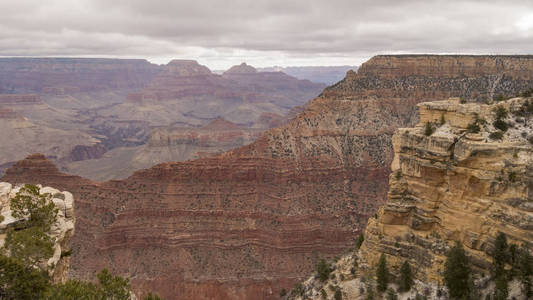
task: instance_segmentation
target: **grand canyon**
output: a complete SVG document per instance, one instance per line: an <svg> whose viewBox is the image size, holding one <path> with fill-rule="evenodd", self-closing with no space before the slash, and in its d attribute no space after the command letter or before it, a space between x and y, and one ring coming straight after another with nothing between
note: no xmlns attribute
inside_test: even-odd
<svg viewBox="0 0 533 300"><path fill-rule="evenodd" d="M259 72L254 68L245 64L235 66L222 75L212 73L208 68L190 60L174 60L166 65L156 65L144 60L60 58L0 58L0 77L1 139L11 141L1 147L0 172L16 161L32 153L42 153L66 170L95 179L113 179L126 177L136 170L167 161L184 160L214 154L250 143L262 131L284 123L301 109L297 108L319 94L325 85L295 78L280 72ZM215 122L219 119L233 123L230 130L224 122ZM162 142L162 134L166 137L166 146ZM198 136L197 142L192 136Z"/></svg>
<svg viewBox="0 0 533 300"><path fill-rule="evenodd" d="M105 79L84 81L84 85L76 85L76 76L63 75L61 87L51 83L31 80L33 72L49 72L46 65L58 63L21 60L26 64L20 76L8 76L2 89L12 94L23 92L24 96L3 96L3 119L14 130L48 140L63 134L60 139L67 142L15 162L24 152L5 148L14 156L2 162L7 168L1 180L14 184L36 183L72 192L75 200L76 229L71 241L70 277L92 281L95 273L105 267L131 280L133 289L140 297L153 290L166 299L278 299L281 292L310 275L319 259L338 256L352 249L359 234L364 231L368 221L386 201L394 152L392 137L397 128L414 126L420 121L418 103L457 97L471 106L490 101L498 96L513 96L533 86L533 56L443 55L378 55L365 62L355 71L348 71L344 79L322 90L322 85L296 79L282 73L262 73L245 64L237 65L219 76L193 61L173 61L165 66L155 66L143 61L81 61L74 64L79 69L87 69ZM372 221L368 230L375 235L361 249L386 249L375 240L377 221ZM402 169L408 176L409 184L417 186L416 177L406 165ZM378 221L387 225L386 212L379 211ZM70 169L90 175L91 179L68 173ZM90 161L101 161L94 170L86 170ZM127 171L113 165L114 154ZM104 99L119 99L108 105L100 101ZM39 125L42 134L35 134L34 123ZM225 105L210 105L215 98ZM109 178L124 178L119 180L95 181ZM53 109L54 102L65 110ZM313 93L319 96L306 103ZM127 146L129 154L120 153Z"/></svg>

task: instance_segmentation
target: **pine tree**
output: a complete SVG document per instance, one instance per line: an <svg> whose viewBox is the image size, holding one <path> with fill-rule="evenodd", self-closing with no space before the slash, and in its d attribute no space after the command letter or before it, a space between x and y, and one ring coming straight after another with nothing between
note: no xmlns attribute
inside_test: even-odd
<svg viewBox="0 0 533 300"><path fill-rule="evenodd" d="M529 298L533 297L533 293L532 286L531 277L533 274L533 259L527 248L523 247L520 251L519 258L519 277L521 282L522 288L522 292Z"/></svg>
<svg viewBox="0 0 533 300"><path fill-rule="evenodd" d="M497 278L504 275L505 271L505 264L508 260L507 249L508 248L507 239L505 234L500 232L496 238L494 250L492 255L493 259L492 271L495 278Z"/></svg>
<svg viewBox="0 0 533 300"><path fill-rule="evenodd" d="M404 292L410 290L413 283L413 278L411 269L409 264L407 260L402 264L400 271L399 285L400 291Z"/></svg>
<svg viewBox="0 0 533 300"><path fill-rule="evenodd" d="M321 259L317 265L316 267L317 271L320 281L325 282L329 277L332 270L331 266L323 259Z"/></svg>
<svg viewBox="0 0 533 300"><path fill-rule="evenodd" d="M458 243L447 253L447 259L445 263L444 277L444 281L449 291L450 296L453 298L458 298L467 297L470 292L469 280L471 272L469 264L469 260L462 246Z"/></svg>
<svg viewBox="0 0 533 300"><path fill-rule="evenodd" d="M379 260L377 269L376 273L377 279L377 287L378 291L382 292L386 290L387 288L389 278L389 274L387 266L386 258L384 254L382 254Z"/></svg>
<svg viewBox="0 0 533 300"><path fill-rule="evenodd" d="M358 237L357 241L356 242L355 249L356 251L359 250L359 249L364 241L364 235L361 233Z"/></svg>

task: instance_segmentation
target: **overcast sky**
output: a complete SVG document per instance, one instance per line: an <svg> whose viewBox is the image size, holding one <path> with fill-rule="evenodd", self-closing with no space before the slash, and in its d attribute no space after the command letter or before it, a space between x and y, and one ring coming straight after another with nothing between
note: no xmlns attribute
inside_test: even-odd
<svg viewBox="0 0 533 300"><path fill-rule="evenodd" d="M0 56L72 56L145 58L156 63L165 63L174 58L193 58L213 69L223 69L243 61L259 67L277 65L358 65L373 55L383 53L424 53L533 54L533 0L518 1L510 0L457 1L453 0L318 0L59 0L0 0Z"/></svg>

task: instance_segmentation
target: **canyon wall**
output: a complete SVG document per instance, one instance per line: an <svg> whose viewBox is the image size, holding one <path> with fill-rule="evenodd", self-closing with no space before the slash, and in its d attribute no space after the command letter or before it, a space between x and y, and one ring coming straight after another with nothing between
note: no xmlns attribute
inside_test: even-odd
<svg viewBox="0 0 533 300"><path fill-rule="evenodd" d="M378 56L363 65L357 73L349 72L344 80L327 89L286 125L266 131L256 142L218 156L179 163L165 163L135 173L127 179L95 183L82 178L61 173L41 156L32 156L9 169L3 179L10 182L30 182L34 180L72 190L76 196L79 224L73 243L72 276L85 279L104 267L131 278L135 291L155 290L167 299L277 299L282 288L287 289L310 273L319 258L337 256L351 246L377 208L385 202L393 153L392 134L399 127L412 126L418 122L417 103L449 96L462 96L469 99L484 95L487 86L493 86L495 92L505 91L514 94L533 84L531 77L511 75L517 67L525 65L533 73L532 57L458 56ZM503 68L474 64L470 73L451 67L472 61L503 62ZM393 68L390 72L377 72L378 68ZM432 67L442 59L441 67Z"/></svg>
<svg viewBox="0 0 533 300"><path fill-rule="evenodd" d="M460 243L466 250L473 272L473 288L479 295L474 299L483 299L494 294L494 284L491 279L492 259L496 238L499 233L505 233L510 244L531 246L533 235L533 129L532 117L533 99L516 98L489 105L472 103L466 104L455 98L449 100L419 103L420 121L414 128L399 128L393 137L394 157L387 201L369 221L364 234L364 241L359 249L350 251L330 264L331 273L324 279L314 274L290 291L284 299L333 299L335 294L341 294L343 299L368 299L370 291L375 291L376 269L382 253L386 256L388 269L391 274L388 287L400 300L417 299L422 295L428 299L448 299L447 291L443 284L443 273L447 253L456 243ZM407 261L414 275L414 281L409 291L399 291L397 284L402 264ZM493 134L500 131L494 127L495 109L504 107L511 114L503 120L511 126L501 137ZM527 299L517 280L509 280L509 299ZM431 124L434 132L426 131L426 124ZM472 123L480 126L479 131L473 128Z"/></svg>
<svg viewBox="0 0 533 300"><path fill-rule="evenodd" d="M125 59L68 58L0 58L0 91L19 94L31 92L49 94L69 94L79 92L88 92L122 88L141 88L151 81L159 71L159 67L145 60Z"/></svg>
<svg viewBox="0 0 533 300"><path fill-rule="evenodd" d="M446 251L456 242L460 242L466 249L475 270L489 273L492 262L491 254L496 236L501 232L505 233L510 243L530 245L533 240L533 126L530 118L519 116L519 111L526 99L517 98L490 105L460 104L458 100L420 103L420 123L414 128L403 128L398 130L393 139L395 153L387 202L379 211L376 218L370 219L365 232L365 240L360 252L361 260L371 267L375 266L381 253L385 253L395 273L404 260L409 261L418 279L427 282L442 282ZM495 120L494 111L497 106L506 108L511 113L507 121L514 125L498 140L489 134L496 131L492 124ZM424 135L424 123L429 122L439 123L442 116L447 121L430 136ZM468 133L467 127L478 119L483 119L487 121L479 133Z"/></svg>

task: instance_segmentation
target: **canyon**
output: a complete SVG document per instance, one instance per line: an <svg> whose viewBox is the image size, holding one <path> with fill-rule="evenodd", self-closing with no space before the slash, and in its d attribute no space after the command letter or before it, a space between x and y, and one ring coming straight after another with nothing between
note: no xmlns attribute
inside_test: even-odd
<svg viewBox="0 0 533 300"><path fill-rule="evenodd" d="M374 57L360 67L357 72L348 72L345 79L326 89L285 125L267 130L253 143L219 155L183 162L164 163L135 173L126 179L96 182L62 172L42 155L32 155L9 168L2 180L13 183L36 182L72 191L76 198L77 228L72 241L72 261L71 276L90 280L98 270L106 266L116 273L130 277L135 291L140 295L150 289L169 299L278 299L282 289L288 289L309 274L319 259L339 255L353 246L358 234L364 230L368 220L386 200L391 163L394 155L392 135L397 128L414 126L419 121L417 103L460 96L470 103L485 101L499 94L514 95L533 85L533 56L449 56L427 55L384 55Z"/></svg>
<svg viewBox="0 0 533 300"><path fill-rule="evenodd" d="M0 150L0 174L10 165L32 153L42 153L59 165L63 170L80 174L96 180L124 178L139 168L146 168L169 159L168 155L157 156L155 151L150 159L145 159L143 163L128 162L127 157L143 148L149 147L148 142L160 130L198 130L207 138L208 124L221 117L236 123L245 131L262 131L285 122L294 107L302 105L320 93L325 85L297 79L280 72L257 73L253 67L245 65L251 72L242 72L239 65L226 75L217 75L195 61L175 60L166 65L154 65L145 60L131 59L54 58L0 58L0 120L1 126L0 139L10 143L2 143ZM202 150L181 153L180 149L187 148L188 142L184 140L182 145L172 144L169 150L173 153L172 158L182 160L193 158ZM221 152L229 149L227 144L216 145L216 133L208 151ZM126 163L134 167L120 170L102 169L101 165L109 166L109 161L116 165ZM253 141L243 138L240 143L233 143L234 148Z"/></svg>

